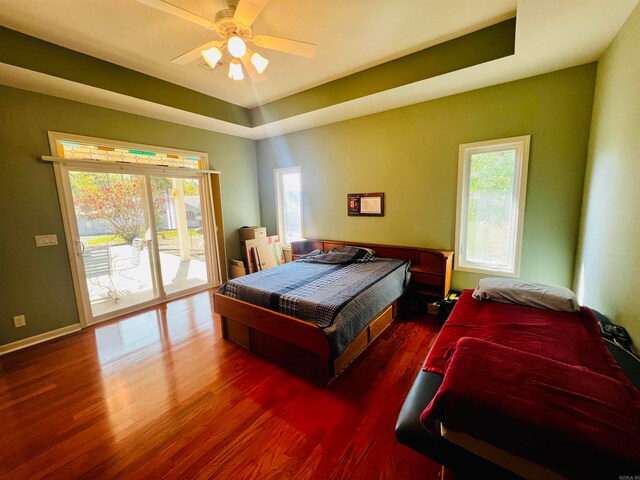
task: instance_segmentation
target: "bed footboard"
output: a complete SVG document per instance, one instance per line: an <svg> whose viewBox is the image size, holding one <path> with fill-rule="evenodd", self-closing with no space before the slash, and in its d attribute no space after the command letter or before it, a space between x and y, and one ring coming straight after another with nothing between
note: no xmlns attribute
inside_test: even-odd
<svg viewBox="0 0 640 480"><path fill-rule="evenodd" d="M327 385L339 374L387 328L398 314L399 302L395 301L387 307L365 327L338 358L332 360L328 339L320 328L310 323L235 299L216 293L214 297L215 312L221 316L222 337L274 362L321 385Z"/></svg>

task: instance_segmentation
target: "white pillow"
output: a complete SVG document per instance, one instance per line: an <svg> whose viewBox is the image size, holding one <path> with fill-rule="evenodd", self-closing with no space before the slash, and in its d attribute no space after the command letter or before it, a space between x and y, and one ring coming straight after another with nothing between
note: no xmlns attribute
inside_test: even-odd
<svg viewBox="0 0 640 480"><path fill-rule="evenodd" d="M524 281L517 279L495 278L485 278L480 280L473 294L474 298L478 300L489 300L506 303L512 303L541 308L545 308L558 311L573 312L579 311L580 307L576 295L570 289L560 286L542 283Z"/></svg>

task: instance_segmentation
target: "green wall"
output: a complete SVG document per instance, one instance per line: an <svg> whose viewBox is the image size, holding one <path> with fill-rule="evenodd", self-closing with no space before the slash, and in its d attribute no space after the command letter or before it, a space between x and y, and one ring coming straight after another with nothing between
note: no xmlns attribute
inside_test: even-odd
<svg viewBox="0 0 640 480"><path fill-rule="evenodd" d="M301 165L303 180L303 232L306 237L454 249L458 145L463 143L530 134L531 144L521 272L522 278L570 286L572 281L596 69L595 63L560 71L291 134L257 142L262 220L272 235L276 230L275 200L273 168ZM351 193L385 191L385 216L381 218L347 217L346 194ZM453 282L454 289L474 287L481 275L455 272Z"/></svg>
<svg viewBox="0 0 640 480"><path fill-rule="evenodd" d="M303 91L255 108L250 111L253 125L260 125L369 95L494 60L514 54L515 46L516 19L512 18L494 25L376 66Z"/></svg>
<svg viewBox="0 0 640 480"><path fill-rule="evenodd" d="M583 219L580 238L580 252L576 266L576 288L584 299L584 303L606 314L613 321L626 327L637 346L640 341L640 296L637 291L637 283L640 276L640 137L640 56L637 49L640 44L640 6L637 6L599 62L598 68L583 207Z"/></svg>
<svg viewBox="0 0 640 480"><path fill-rule="evenodd" d="M50 43L28 35L0 26L0 62L9 64L49 75L171 107L241 125L251 126L249 110L239 106L207 95L115 64Z"/></svg>
<svg viewBox="0 0 640 480"><path fill-rule="evenodd" d="M35 160L38 156L50 154L47 134L48 130L207 152L211 166L222 171L221 183L227 252L230 258L238 257L237 227L248 224L259 224L260 215L258 203L255 141L220 134L11 88L0 86L0 169L5 200L0 203L0 345L77 323L78 317L52 165ZM59 245L54 247L36 248L33 235L57 233ZM12 316L26 314L27 326L14 329Z"/></svg>
<svg viewBox="0 0 640 480"><path fill-rule="evenodd" d="M245 126L256 126L332 105L493 60L514 54L515 45L516 19L512 18L502 22L367 69L250 110L242 107L166 81L0 26L0 62L163 105Z"/></svg>

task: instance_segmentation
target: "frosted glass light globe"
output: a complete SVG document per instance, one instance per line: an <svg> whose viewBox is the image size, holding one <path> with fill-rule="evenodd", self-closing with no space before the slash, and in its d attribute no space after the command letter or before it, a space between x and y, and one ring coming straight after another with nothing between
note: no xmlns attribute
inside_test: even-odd
<svg viewBox="0 0 640 480"><path fill-rule="evenodd" d="M263 73L267 66L269 62L267 59L256 52L255 52L251 55L250 60L251 62L259 73Z"/></svg>
<svg viewBox="0 0 640 480"><path fill-rule="evenodd" d="M222 58L222 53L218 47L213 47L209 49L201 52L201 53L204 58L208 64L212 69L216 67L218 62Z"/></svg>
<svg viewBox="0 0 640 480"><path fill-rule="evenodd" d="M228 39L227 46L229 52L232 56L236 58L240 58L244 56L246 52L246 46L244 41L240 37L236 36L233 36Z"/></svg>
<svg viewBox="0 0 640 480"><path fill-rule="evenodd" d="M243 80L244 76L241 65L238 59L234 58L230 63L228 76L234 80Z"/></svg>

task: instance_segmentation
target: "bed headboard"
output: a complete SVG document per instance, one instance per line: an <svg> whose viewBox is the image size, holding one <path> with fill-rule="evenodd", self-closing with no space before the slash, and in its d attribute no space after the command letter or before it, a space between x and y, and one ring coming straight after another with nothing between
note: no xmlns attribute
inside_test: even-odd
<svg viewBox="0 0 640 480"><path fill-rule="evenodd" d="M449 293L451 280L453 251L441 250L417 247L397 246L333 240L314 240L310 239L291 243L292 251L292 259L295 260L314 250L328 251L336 247L348 245L374 249L377 257L402 259L411 261L412 284L411 288L415 293L422 294L432 297L438 297L442 298Z"/></svg>

